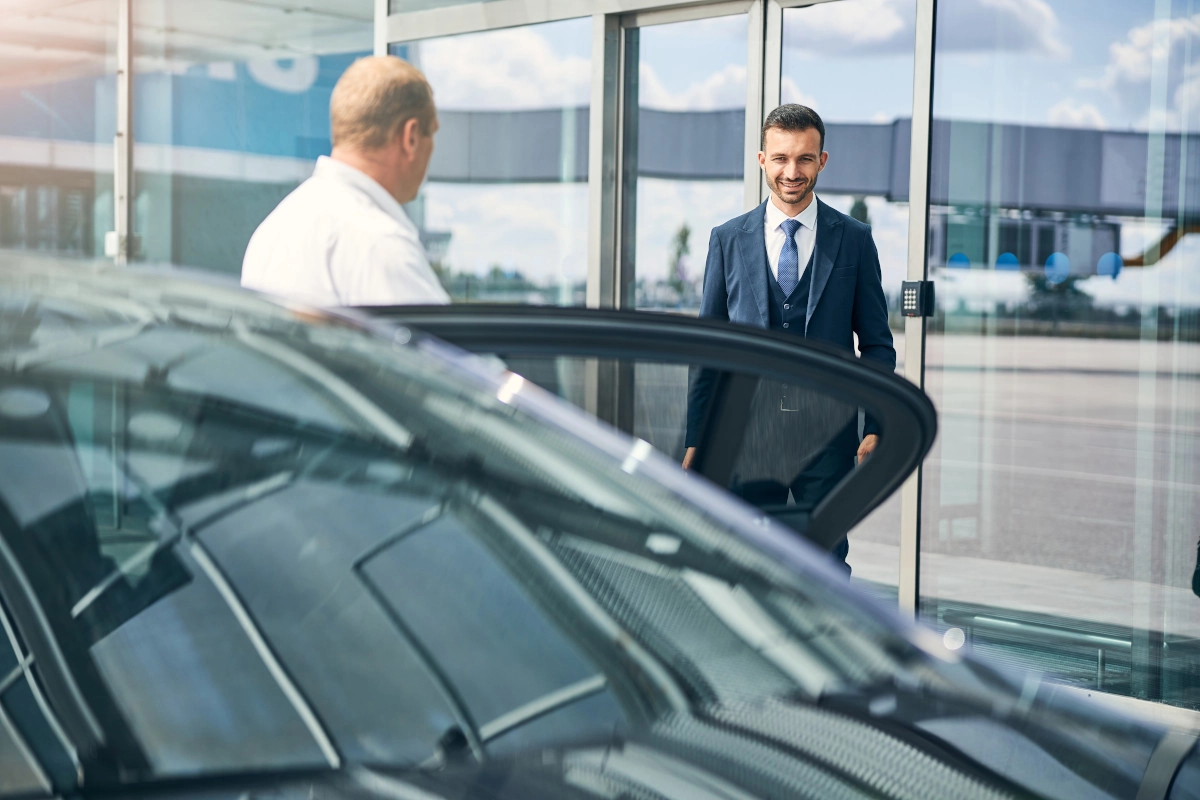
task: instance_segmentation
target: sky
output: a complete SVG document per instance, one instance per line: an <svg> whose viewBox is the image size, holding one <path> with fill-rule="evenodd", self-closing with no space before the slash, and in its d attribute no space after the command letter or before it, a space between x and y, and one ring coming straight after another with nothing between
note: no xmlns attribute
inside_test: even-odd
<svg viewBox="0 0 1200 800"><path fill-rule="evenodd" d="M956 0L940 4L935 72L935 116L955 119L1112 130L1161 131L1196 130L1200 125L1200 0ZM884 122L911 116L915 0L842 0L784 12L783 100L811 104L830 122ZM454 232L446 259L455 270L482 271L494 264L519 269L537 279L580 280L586 273L587 188L581 184L472 187L430 184L426 188L428 226ZM583 19L420 43L417 58L433 84L440 108L513 110L587 105L591 93L591 21ZM644 28L640 37L640 102L643 107L674 110L704 110L745 107L748 22L743 15ZM639 183L636 257L640 277L657 278L668 274L671 238L683 223L692 230L689 272L700 276L709 229L743 211L741 182L685 182L642 179ZM1160 266L1087 281L1095 298L1111 305L1150 302L1169 284L1186 303L1200 305L1196 247L1178 247ZM889 291L896 290L906 271L908 207L873 198L867 201ZM1005 295L993 278L959 275L951 291ZM1128 225L1122 249L1130 256L1147 237ZM828 143L832 159L854 156ZM851 198L823 198L845 211ZM1155 23L1155 15L1169 6L1171 17Z"/></svg>

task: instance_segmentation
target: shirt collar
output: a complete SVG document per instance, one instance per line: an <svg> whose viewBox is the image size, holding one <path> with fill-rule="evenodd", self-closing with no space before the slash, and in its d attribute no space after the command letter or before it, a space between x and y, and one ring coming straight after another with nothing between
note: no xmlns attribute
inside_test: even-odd
<svg viewBox="0 0 1200 800"><path fill-rule="evenodd" d="M401 223L411 226L411 222L400 204L377 182L371 177L354 167L326 156L319 156L312 176L332 179L346 184L363 192L380 208Z"/></svg>
<svg viewBox="0 0 1200 800"><path fill-rule="evenodd" d="M818 209L817 199L814 193L813 201L804 210L794 217L788 217L772 202L768 199L766 211L766 225L769 230L777 230L783 221L790 218L795 219L808 229L814 230L817 223Z"/></svg>

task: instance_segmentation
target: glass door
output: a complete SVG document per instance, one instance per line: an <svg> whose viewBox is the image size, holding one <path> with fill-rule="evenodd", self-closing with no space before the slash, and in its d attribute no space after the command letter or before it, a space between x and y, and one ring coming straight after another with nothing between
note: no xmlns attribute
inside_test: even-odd
<svg viewBox="0 0 1200 800"><path fill-rule="evenodd" d="M825 151L830 155L815 190L820 200L858 220L869 224L879 255L884 291L888 301L889 325L897 352L897 373L904 374L905 334L898 303L907 268L909 216L909 143L913 105L914 31L915 0L892 2L881 12L875 0L841 0L782 10L780 102L805 104L819 113L826 127ZM899 577L901 498L897 493L854 530L855 576L862 579L868 589L895 601Z"/></svg>
<svg viewBox="0 0 1200 800"><path fill-rule="evenodd" d="M1075 686L1200 709L1200 602L1191 590L1200 506L1200 246L1193 234L1200 203L1196 18L1178 2L1108 4L1102 20L1089 0L1046 0L1035 14L1020 14L1016 5L938 4L928 270L937 283L939 307L927 333L926 388L938 407L943 432L924 468L921 528L921 615L956 641Z"/></svg>
<svg viewBox="0 0 1200 800"><path fill-rule="evenodd" d="M748 14L690 19L697 12L684 10L684 16L672 11L635 15L624 29L625 44L623 218L621 266L624 282L624 307L661 310L697 315L710 230L743 212L744 139L748 73Z"/></svg>

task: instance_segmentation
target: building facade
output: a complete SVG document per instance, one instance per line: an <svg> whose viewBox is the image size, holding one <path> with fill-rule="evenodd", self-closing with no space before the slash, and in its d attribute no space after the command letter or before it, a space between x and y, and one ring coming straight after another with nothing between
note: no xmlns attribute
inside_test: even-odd
<svg viewBox="0 0 1200 800"><path fill-rule="evenodd" d="M90 0L74 4L30 3L6 19L0 85L0 259L125 260L237 274L246 243L257 224L329 148L328 97L343 68L359 55L392 51L420 65L433 86L442 121L428 182L410 209L447 288L458 298L696 312L709 230L766 197L755 157L761 120L780 101L810 104L826 119L829 163L816 190L823 200L873 225L904 373L932 396L940 413L940 439L917 477L851 534L856 581L910 609L955 647L964 644L1091 692L1200 711L1200 600L1190 589L1200 534L1200 239L1192 213L1200 207L1200 15L1183 0L665 0L405 0L305 1ZM928 318L899 314L902 281L932 280L938 304Z"/></svg>

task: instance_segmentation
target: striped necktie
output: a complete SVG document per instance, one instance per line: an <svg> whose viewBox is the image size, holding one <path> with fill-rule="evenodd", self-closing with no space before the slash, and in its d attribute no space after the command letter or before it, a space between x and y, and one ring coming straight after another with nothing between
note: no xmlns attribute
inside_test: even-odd
<svg viewBox="0 0 1200 800"><path fill-rule="evenodd" d="M794 219L786 219L780 224L785 233L785 241L778 262L778 272L777 281L785 296L789 296L799 283L799 256L795 235L801 223Z"/></svg>

